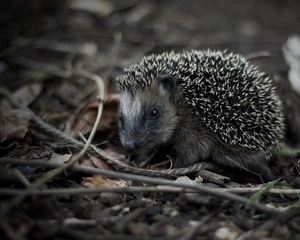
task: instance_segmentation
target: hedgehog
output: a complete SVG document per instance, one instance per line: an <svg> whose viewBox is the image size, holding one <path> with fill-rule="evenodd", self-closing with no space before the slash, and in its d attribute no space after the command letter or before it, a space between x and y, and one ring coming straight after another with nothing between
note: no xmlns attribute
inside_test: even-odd
<svg viewBox="0 0 300 240"><path fill-rule="evenodd" d="M209 161L231 168L238 168L258 175L266 181L274 178L267 163L283 138L284 122L282 102L277 94L271 78L249 62L241 55L219 50L187 50L179 52L164 52L143 57L139 62L126 66L115 79L121 91L119 114L119 134L121 143L128 153L138 153L140 149L149 150L169 144L173 147L174 168L180 168L187 167L201 161Z"/></svg>

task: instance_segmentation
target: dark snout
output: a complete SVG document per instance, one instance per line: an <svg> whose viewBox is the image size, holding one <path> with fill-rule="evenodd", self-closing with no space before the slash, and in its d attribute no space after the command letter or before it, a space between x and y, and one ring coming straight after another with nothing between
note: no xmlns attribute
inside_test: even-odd
<svg viewBox="0 0 300 240"><path fill-rule="evenodd" d="M137 152L140 148L140 146L137 141L131 140L129 141L125 141L127 142L123 143L123 145L125 149L128 153L133 153Z"/></svg>

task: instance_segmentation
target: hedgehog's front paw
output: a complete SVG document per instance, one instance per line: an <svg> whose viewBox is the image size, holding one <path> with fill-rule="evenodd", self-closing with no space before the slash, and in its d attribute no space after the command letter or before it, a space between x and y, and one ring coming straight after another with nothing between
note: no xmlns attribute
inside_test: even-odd
<svg viewBox="0 0 300 240"><path fill-rule="evenodd" d="M173 163L173 168L183 168L184 166L184 161L183 163L182 159L176 158Z"/></svg>
<svg viewBox="0 0 300 240"><path fill-rule="evenodd" d="M177 157L176 157L175 161L173 163L173 168L182 168L191 166L198 162L197 160L199 159L191 158L186 159L188 158L179 157L181 158Z"/></svg>
<svg viewBox="0 0 300 240"><path fill-rule="evenodd" d="M275 177L272 173L266 161L262 161L257 163L256 163L253 168L253 171L257 173L265 182L271 181L275 179Z"/></svg>

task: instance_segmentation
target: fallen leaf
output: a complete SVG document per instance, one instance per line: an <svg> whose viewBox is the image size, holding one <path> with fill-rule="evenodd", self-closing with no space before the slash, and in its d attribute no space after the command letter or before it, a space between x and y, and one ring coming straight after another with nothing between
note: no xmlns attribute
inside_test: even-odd
<svg viewBox="0 0 300 240"><path fill-rule="evenodd" d="M104 152L111 157L114 158L121 160L125 160L126 156L125 155L118 152L117 149L113 148L107 148L104 150L102 151Z"/></svg>
<svg viewBox="0 0 300 240"><path fill-rule="evenodd" d="M238 237L241 233L241 231L235 224L231 223L224 223L223 226L216 230L215 234L215 238L219 240L234 240L238 238Z"/></svg>
<svg viewBox="0 0 300 240"><path fill-rule="evenodd" d="M81 164L82 165L98 168L103 169L107 169L111 170L112 168L110 167L102 160L93 156L89 156L91 157L88 159L83 160Z"/></svg>
<svg viewBox="0 0 300 240"><path fill-rule="evenodd" d="M29 123L31 119L31 113L27 111L18 109L11 110L7 112L1 109L0 118L0 142L2 142L9 139L20 139L24 138L28 130Z"/></svg>
<svg viewBox="0 0 300 240"><path fill-rule="evenodd" d="M80 131L82 134L86 134L90 132L92 130L97 114L98 102L93 102L91 103L90 103L81 109L80 110L78 114L79 117L75 119L75 121L72 127L71 127L73 135L77 136Z"/></svg>
<svg viewBox="0 0 300 240"><path fill-rule="evenodd" d="M24 86L17 90L12 94L12 98L23 105L24 106L29 106L36 98L40 93L42 89L41 84L35 83L36 84L32 84ZM5 100L1 102L0 108L5 110L12 109L12 108L8 101L6 100Z"/></svg>
<svg viewBox="0 0 300 240"><path fill-rule="evenodd" d="M104 161L98 158L91 156L90 158L92 163L98 168L103 169L111 169Z"/></svg>
<svg viewBox="0 0 300 240"><path fill-rule="evenodd" d="M72 154L66 154L60 155L62 154L53 153L51 156L50 160L49 161L57 163L61 163L62 164L69 161L72 156Z"/></svg>
<svg viewBox="0 0 300 240"><path fill-rule="evenodd" d="M109 94L105 101L102 115L100 125L100 130L106 129L111 127L113 123L116 123L118 118L118 111L120 99L120 95L118 94L111 94L110 96Z"/></svg>
<svg viewBox="0 0 300 240"><path fill-rule="evenodd" d="M78 114L76 115L81 116L74 120L74 122L71 127L73 134L74 132L76 136L80 131L82 134L86 134L91 131L97 116L98 106L99 105L98 101L95 101L88 104L81 109L80 109ZM118 115L119 97L119 95L118 94L111 94L113 95L108 95L104 103L103 110L99 126L99 131L108 130L117 122Z"/></svg>
<svg viewBox="0 0 300 240"><path fill-rule="evenodd" d="M112 168L105 161L100 158L92 156L91 156L87 159L83 159L85 160L81 161L81 165L83 165L96 168L112 170ZM125 155L118 153L117 150L115 150L111 148L107 148L103 150L102 151L112 158L116 159L121 160L121 161L125 159Z"/></svg>
<svg viewBox="0 0 300 240"><path fill-rule="evenodd" d="M195 180L191 180L189 177L185 176L181 176L179 177L174 181L177 183L192 184L197 185L197 182Z"/></svg>
<svg viewBox="0 0 300 240"><path fill-rule="evenodd" d="M127 185L127 183L125 181L121 180L115 180L102 176L98 175L94 175L96 176L88 177L84 178L82 185L86 187L126 187Z"/></svg>

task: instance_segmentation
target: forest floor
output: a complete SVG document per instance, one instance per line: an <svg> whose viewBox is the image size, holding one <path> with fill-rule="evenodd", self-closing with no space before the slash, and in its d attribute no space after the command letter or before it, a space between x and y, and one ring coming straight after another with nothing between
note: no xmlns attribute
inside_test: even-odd
<svg viewBox="0 0 300 240"><path fill-rule="evenodd" d="M241 240L252 239L300 239L300 154L298 150L300 145L300 96L292 89L288 79L288 68L281 49L291 35L300 34L300 2L283 0L269 1L254 0L248 1L171 0L151 1L126 0L122 1L88 0L58 1L31 1L5 0L0 3L0 231L1 239L172 239L188 240L193 239ZM245 55L263 71L273 77L279 93L284 103L286 118L285 146L270 161L270 166L277 180L265 184L256 176L240 171L207 164L194 173L175 178L183 173L161 170L170 168L170 162L163 150L153 156L145 153L142 159L130 159L119 144L117 127L119 94L112 80L120 68L150 53L174 50L207 48L224 49Z"/></svg>

